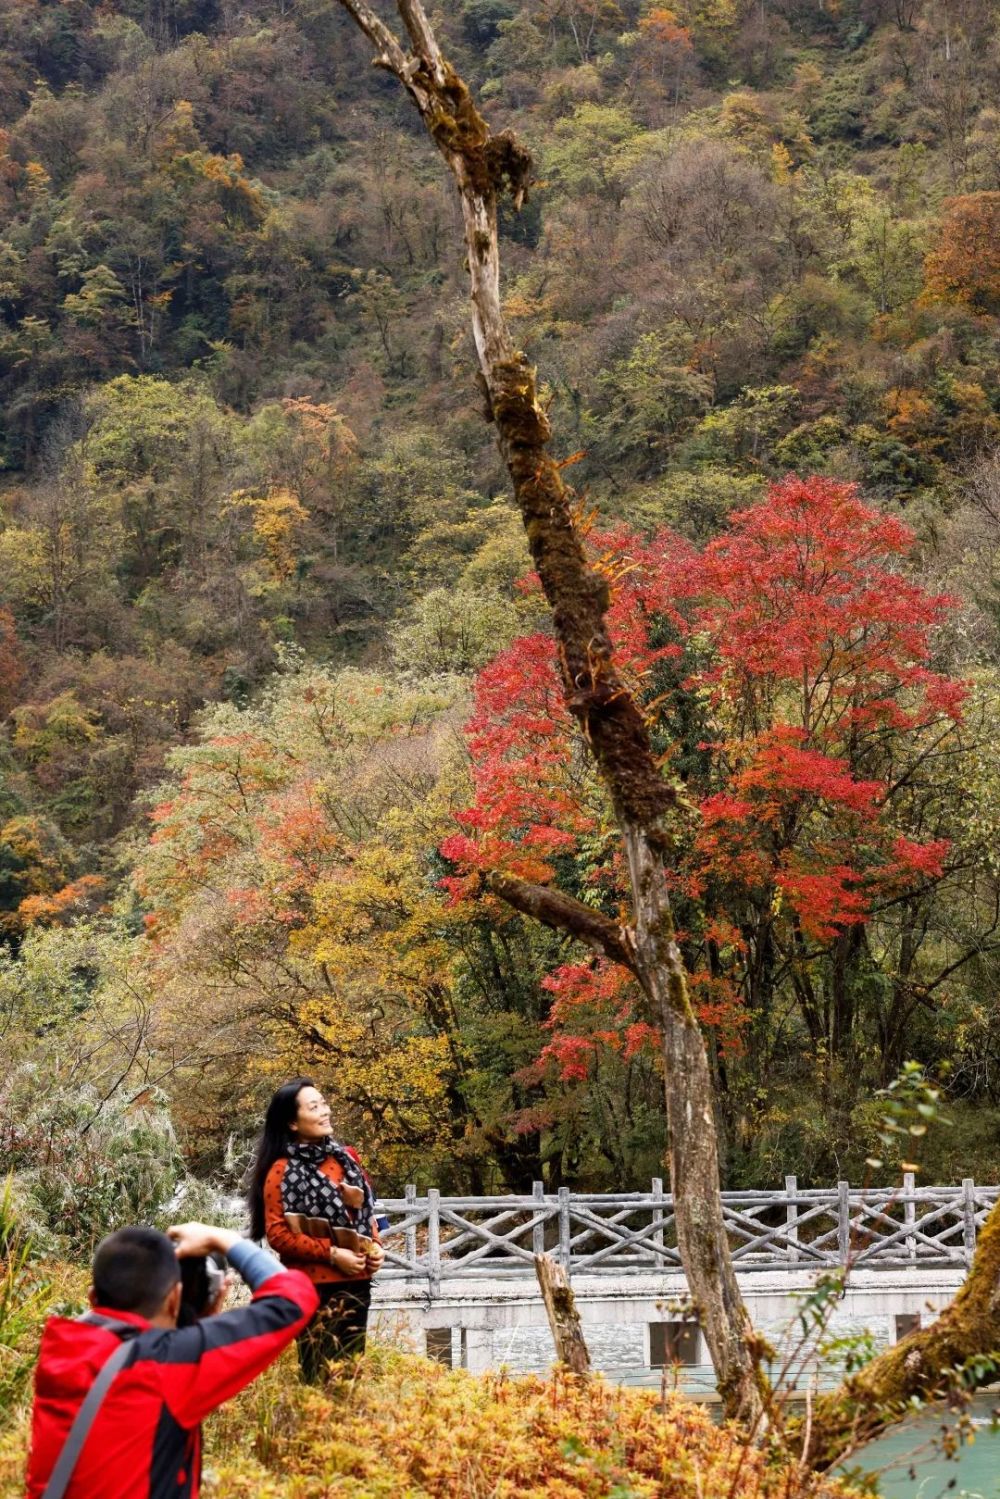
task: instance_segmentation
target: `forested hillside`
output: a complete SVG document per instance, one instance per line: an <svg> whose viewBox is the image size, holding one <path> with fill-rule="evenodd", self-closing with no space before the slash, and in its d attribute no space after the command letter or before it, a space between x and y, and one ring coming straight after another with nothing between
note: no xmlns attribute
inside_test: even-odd
<svg viewBox="0 0 1000 1499"><path fill-rule="evenodd" d="M457 207L419 121L333 2L0 3L0 1038L0 1152L22 1173L40 1222L85 1240L122 1211L113 1190L156 1201L183 1167L236 1182L263 1099L286 1074L315 1070L345 1136L362 1140L386 1190L410 1179L458 1188L635 1187L662 1173L664 1126L658 1052L625 973L478 894L484 867L550 880L613 915L623 886L608 804L561 702L549 626L476 385ZM497 128L511 124L536 158L529 202L501 219L507 315L538 373L594 552L613 586L615 640L689 815L677 831L676 899L685 962L710 1036L727 1186L874 1175L915 1157L935 1179L1000 1171L1000 784L996 753L1000 654L1000 6L978 0L457 0L435 14L439 35ZM892 1139L879 1095L911 1060L903 1092L942 1086L951 1127Z"/></svg>

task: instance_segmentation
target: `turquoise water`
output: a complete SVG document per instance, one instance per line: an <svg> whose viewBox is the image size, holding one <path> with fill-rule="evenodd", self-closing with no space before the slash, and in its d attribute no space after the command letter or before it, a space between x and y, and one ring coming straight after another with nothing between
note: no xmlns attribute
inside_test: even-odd
<svg viewBox="0 0 1000 1499"><path fill-rule="evenodd" d="M1000 1400L996 1394L977 1397L969 1411L975 1426L975 1442L961 1445L956 1458L949 1460L940 1449L943 1430L955 1431L956 1417L944 1410L921 1417L890 1432L855 1455L850 1464L866 1471L881 1471L879 1493L889 1499L1000 1499L1000 1429L992 1430L992 1418Z"/></svg>

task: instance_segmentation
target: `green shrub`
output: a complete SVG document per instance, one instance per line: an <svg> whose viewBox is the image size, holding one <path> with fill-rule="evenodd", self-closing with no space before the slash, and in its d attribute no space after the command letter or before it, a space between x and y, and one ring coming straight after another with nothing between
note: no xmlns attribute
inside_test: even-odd
<svg viewBox="0 0 1000 1499"><path fill-rule="evenodd" d="M30 1203L41 1228L62 1238L73 1252L88 1254L99 1237L126 1222L151 1222L173 1194L183 1169L176 1138L162 1097L151 1093L136 1101L119 1093L102 1099L92 1084L77 1088L49 1080L32 1064L21 1064L0 1085L0 1152L14 1173L25 1204Z"/></svg>
<svg viewBox="0 0 1000 1499"><path fill-rule="evenodd" d="M51 1285L32 1259L32 1241L24 1231L18 1196L12 1178L8 1176L0 1194L0 1413L14 1404L26 1386L34 1361L37 1332L51 1299Z"/></svg>

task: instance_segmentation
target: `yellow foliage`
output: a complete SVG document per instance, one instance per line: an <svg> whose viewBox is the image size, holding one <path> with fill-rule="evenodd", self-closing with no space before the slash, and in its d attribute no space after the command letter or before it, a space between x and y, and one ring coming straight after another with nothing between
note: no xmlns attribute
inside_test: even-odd
<svg viewBox="0 0 1000 1499"><path fill-rule="evenodd" d="M227 219L240 222L259 223L266 217L267 205L259 186L245 175L245 164L238 152L225 156L198 149L192 149L178 154L172 159L173 172L202 180L218 190L220 201Z"/></svg>
<svg viewBox="0 0 1000 1499"><path fill-rule="evenodd" d="M61 693L44 704L29 704L15 710L11 716L15 726L13 740L14 748L26 763L36 764L50 756L58 746L79 748L93 742L100 735L95 710L80 703L71 689Z"/></svg>
<svg viewBox="0 0 1000 1499"><path fill-rule="evenodd" d="M536 316L545 311L548 304L544 301L526 296L517 292L513 292L504 300L504 313L509 318L526 318Z"/></svg>
<svg viewBox="0 0 1000 1499"><path fill-rule="evenodd" d="M728 95L723 99L720 111L720 122L726 134L751 147L770 146L774 136L775 126L768 109L757 94L750 90L739 90Z"/></svg>
<svg viewBox="0 0 1000 1499"><path fill-rule="evenodd" d="M298 556L296 544L300 530L309 519L309 513L289 489L279 486L270 489L261 497L242 491L236 491L230 498L230 505L235 508L247 508L253 512L253 536L264 551L272 578L282 582L294 573Z"/></svg>
<svg viewBox="0 0 1000 1499"><path fill-rule="evenodd" d="M346 1367L324 1390L299 1385L291 1353L206 1423L204 1499L400 1499L603 1499L615 1494L640 1499L844 1499L851 1492L833 1480L816 1478L740 1446L735 1429L718 1427L704 1410L676 1394L633 1390L559 1373L546 1377L476 1376L376 1346L359 1368ZM28 1433L24 1414L0 1440L0 1493L19 1493Z"/></svg>
<svg viewBox="0 0 1000 1499"><path fill-rule="evenodd" d="M201 143L194 121L194 111L192 103L184 98L175 102L172 112L164 128L163 142L166 153L171 156L183 151L197 150Z"/></svg>
<svg viewBox="0 0 1000 1499"><path fill-rule="evenodd" d="M31 196L39 196L47 191L51 183L50 175L42 164L33 160L26 163L24 170Z"/></svg>
<svg viewBox="0 0 1000 1499"><path fill-rule="evenodd" d="M771 148L771 165L772 175L776 183L784 184L791 180L793 173L793 158L787 147L782 142L775 142Z"/></svg>
<svg viewBox="0 0 1000 1499"><path fill-rule="evenodd" d="M191 1057L225 1033L242 1088L259 1089L306 1070L314 1073L346 1134L363 1130L367 1154L377 1154L381 1174L404 1170L402 1147L443 1154L453 1115L447 1100L461 1053L450 989L454 953L445 947L441 928L464 919L449 912L427 856L445 834L447 807L468 792L443 772L451 741L443 721L457 687L392 687L370 672L288 674L256 717L218 708L204 742L174 755L175 777L153 814L154 832L135 882L153 908L147 918L161 1037ZM210 1111L199 1061L197 1087L178 1086L175 1115L188 1131L205 1129ZM231 497L231 505L258 514L260 500L245 493ZM278 515L296 512L278 499Z"/></svg>
<svg viewBox="0 0 1000 1499"><path fill-rule="evenodd" d="M549 1378L470 1374L377 1348L358 1377L336 1381L323 1392L289 1388L291 1369L278 1370L217 1418L210 1430L206 1498L248 1494L300 1499L321 1493L331 1499L459 1499L479 1494L494 1499L607 1499L608 1494L628 1494L634 1499L704 1499L710 1496L750 1499L781 1495L786 1499L830 1499L845 1492L838 1484L798 1476L741 1447L732 1431L720 1429L703 1409L675 1394L622 1389L597 1378L585 1382L558 1372ZM260 1433L253 1458L246 1456L254 1432Z"/></svg>
<svg viewBox="0 0 1000 1499"><path fill-rule="evenodd" d="M48 601L51 590L51 577L46 536L40 528L15 525L8 525L0 534L0 574L4 579L6 596L16 603L44 604Z"/></svg>
<svg viewBox="0 0 1000 1499"><path fill-rule="evenodd" d="M679 8L681 19L699 33L704 34L723 33L733 28L741 18L741 7L740 0L687 0Z"/></svg>
<svg viewBox="0 0 1000 1499"><path fill-rule="evenodd" d="M899 438L910 439L926 435L934 423L934 408L931 402L914 387L898 387L889 391L885 397L888 413L888 426Z"/></svg>
<svg viewBox="0 0 1000 1499"><path fill-rule="evenodd" d="M254 535L263 546L274 574L279 578L287 578L294 571L296 560L293 544L300 528L308 519L308 513L294 495L285 488L274 488L257 504L254 523Z"/></svg>
<svg viewBox="0 0 1000 1499"><path fill-rule="evenodd" d="M319 883L313 893L313 921L292 939L296 949L310 951L314 961L339 968L356 964L360 957L368 969L375 960L382 983L390 982L414 993L447 963L451 951L439 934L441 926L441 894L427 881L416 850L374 841L358 849L347 878Z"/></svg>

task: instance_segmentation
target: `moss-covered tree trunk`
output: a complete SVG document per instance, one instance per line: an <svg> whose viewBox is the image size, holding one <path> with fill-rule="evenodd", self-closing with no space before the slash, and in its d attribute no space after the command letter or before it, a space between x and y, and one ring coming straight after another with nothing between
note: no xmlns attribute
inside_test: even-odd
<svg viewBox="0 0 1000 1499"><path fill-rule="evenodd" d="M736 1283L723 1220L710 1072L705 1042L691 1005L683 963L675 941L666 881L669 840L667 821L677 799L655 763L641 710L617 672L606 627L607 583L588 563L573 519L572 496L548 450L550 425L537 400L534 372L510 338L500 302L497 200L507 190L519 207L530 180L531 159L508 131L493 137L462 80L444 59L419 0L396 0L409 42L406 49L364 0L339 0L373 45L375 63L391 71L407 89L456 182L460 198L471 287L471 316L483 387L554 623L566 700L599 766L618 818L632 886L632 917L621 926L562 893L498 875L489 882L496 893L525 913L590 944L635 973L662 1034L673 1190L680 1251L727 1411L759 1435L768 1425L768 1390L755 1337ZM976 1356L1000 1348L1000 1207L984 1232L969 1279L956 1301L932 1327L904 1341L820 1401L807 1428L787 1433L809 1466L824 1468L901 1416L911 1396L943 1396L960 1381L955 1371ZM990 1377L986 1364L961 1376L967 1386Z"/></svg>
<svg viewBox="0 0 1000 1499"><path fill-rule="evenodd" d="M952 1399L996 1378L1000 1356L1000 1203L992 1211L980 1235L970 1273L953 1301L931 1325L906 1337L816 1402L810 1425L789 1432L789 1438L805 1448L802 1457L811 1468L825 1470L908 1414L913 1396L925 1401Z"/></svg>
<svg viewBox="0 0 1000 1499"><path fill-rule="evenodd" d="M458 186L471 286L471 316L482 385L524 522L532 556L552 612L565 696L598 765L617 815L631 877L634 916L627 927L618 926L557 891L497 878L492 888L519 909L581 938L632 969L663 1037L666 1100L671 1143L671 1175L680 1252L729 1415L762 1426L766 1394L751 1328L734 1275L723 1218L710 1073L705 1042L691 1005L684 968L676 945L667 890L668 818L676 795L657 767L641 710L616 670L605 618L609 595L607 580L588 563L573 517L573 496L548 450L551 428L538 400L533 368L511 340L500 302L497 196L507 191L519 207L531 177L531 159L508 131L492 136L466 86L443 57L419 0L396 0L409 43L408 51L363 0L340 0L373 45L376 63L394 73L408 91Z"/></svg>

